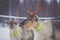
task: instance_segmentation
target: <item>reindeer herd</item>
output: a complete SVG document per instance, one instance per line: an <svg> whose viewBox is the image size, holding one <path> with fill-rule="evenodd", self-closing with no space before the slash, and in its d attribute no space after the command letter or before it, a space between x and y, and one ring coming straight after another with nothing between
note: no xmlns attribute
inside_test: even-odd
<svg viewBox="0 0 60 40"><path fill-rule="evenodd" d="M8 26L9 25L10 28L10 36L11 36L11 40L52 40L51 36L52 36L52 24L51 24L51 20L45 20L45 21L42 21L38 19L38 16L37 15L35 15L31 17L28 17L27 19L21 22L20 24L19 21L12 21L12 20L7 21ZM37 27L38 27L38 25L40 25L41 23L42 22L43 25L41 26L41 28L40 27L38 28L39 30L36 30ZM40 28L40 29L39 28Z"/></svg>
<svg viewBox="0 0 60 40"><path fill-rule="evenodd" d="M19 21L14 20L16 21L12 20L14 21L10 20L8 20L7 23L9 25L10 29L11 40L52 40L51 35L52 37L52 27L51 20L47 20L43 21L39 20L38 16L36 14L42 10L43 9L45 9L43 7L45 6L43 4L39 4L36 8L36 10L34 12L30 11L26 11L30 14L28 14L28 18L20 23L19 22Z"/></svg>

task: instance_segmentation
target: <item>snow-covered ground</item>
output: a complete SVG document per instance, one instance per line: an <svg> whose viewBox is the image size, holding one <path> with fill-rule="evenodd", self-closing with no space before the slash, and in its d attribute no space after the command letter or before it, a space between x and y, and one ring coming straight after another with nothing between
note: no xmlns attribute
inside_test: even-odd
<svg viewBox="0 0 60 40"><path fill-rule="evenodd" d="M9 30L10 32L9 27L0 27L0 40L10 40L10 35Z"/></svg>

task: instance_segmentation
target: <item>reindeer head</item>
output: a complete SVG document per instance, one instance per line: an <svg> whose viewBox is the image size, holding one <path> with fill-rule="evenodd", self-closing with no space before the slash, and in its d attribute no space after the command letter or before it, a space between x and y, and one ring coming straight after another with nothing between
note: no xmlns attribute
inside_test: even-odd
<svg viewBox="0 0 60 40"><path fill-rule="evenodd" d="M8 20L6 22L10 27L10 29L12 29L18 25L18 21Z"/></svg>
<svg viewBox="0 0 60 40"><path fill-rule="evenodd" d="M38 20L38 16L36 15L32 17L30 17L20 23L23 28L28 28L33 26L34 24L35 26L35 22L37 25Z"/></svg>
<svg viewBox="0 0 60 40"><path fill-rule="evenodd" d="M42 10L44 6L42 2L42 4L38 4L36 7L36 10L35 11L27 10L28 16L28 18L22 22L21 21L21 26L28 27L32 26L30 25L32 24L33 25L35 21L36 24L38 20L38 16L35 15L39 12L41 12L41 10Z"/></svg>

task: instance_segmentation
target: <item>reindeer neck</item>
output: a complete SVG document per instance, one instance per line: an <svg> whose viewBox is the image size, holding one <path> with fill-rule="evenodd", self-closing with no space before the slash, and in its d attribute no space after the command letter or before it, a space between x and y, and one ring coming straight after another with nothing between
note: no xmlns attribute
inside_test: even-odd
<svg viewBox="0 0 60 40"><path fill-rule="evenodd" d="M16 30L18 26L17 25L13 27L15 28L12 29Z"/></svg>

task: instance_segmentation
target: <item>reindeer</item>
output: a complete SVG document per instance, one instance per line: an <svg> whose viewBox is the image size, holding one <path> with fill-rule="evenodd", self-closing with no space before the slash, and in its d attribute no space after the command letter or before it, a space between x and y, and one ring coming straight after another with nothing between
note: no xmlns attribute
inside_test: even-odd
<svg viewBox="0 0 60 40"><path fill-rule="evenodd" d="M22 26L24 29L24 34L25 34L23 38L25 39L23 40L29 40L27 39L32 40L51 40L51 38L50 38L52 34L52 25L51 27L52 23L51 25L51 20L45 20L43 23L42 21L38 19L36 15L30 19L24 21L26 22L22 23L23 25ZM38 25L42 24L41 25L43 26L40 28L38 28ZM42 22L43 24L40 23ZM30 34L29 35L29 33L30 33Z"/></svg>
<svg viewBox="0 0 60 40"><path fill-rule="evenodd" d="M10 30L11 40L22 40L22 29L23 28L19 27L19 25L18 21L6 20L8 21L6 21L10 28Z"/></svg>
<svg viewBox="0 0 60 40"><path fill-rule="evenodd" d="M51 25L51 20L45 20L45 22L43 22L40 20L39 20L37 15L36 14L40 11L38 10L42 9L39 5L36 10L37 11L31 12L33 11L28 11L29 13L28 18L21 23L20 22L20 27L21 25L24 29L24 38L23 36L24 39L22 40L53 40L50 38L52 34L52 25L51 27L52 23ZM41 27L39 27L40 25L41 23ZM39 9L39 7L40 7L40 8ZM48 25L49 25L49 26L48 27ZM29 35L29 33L30 33L30 34Z"/></svg>

